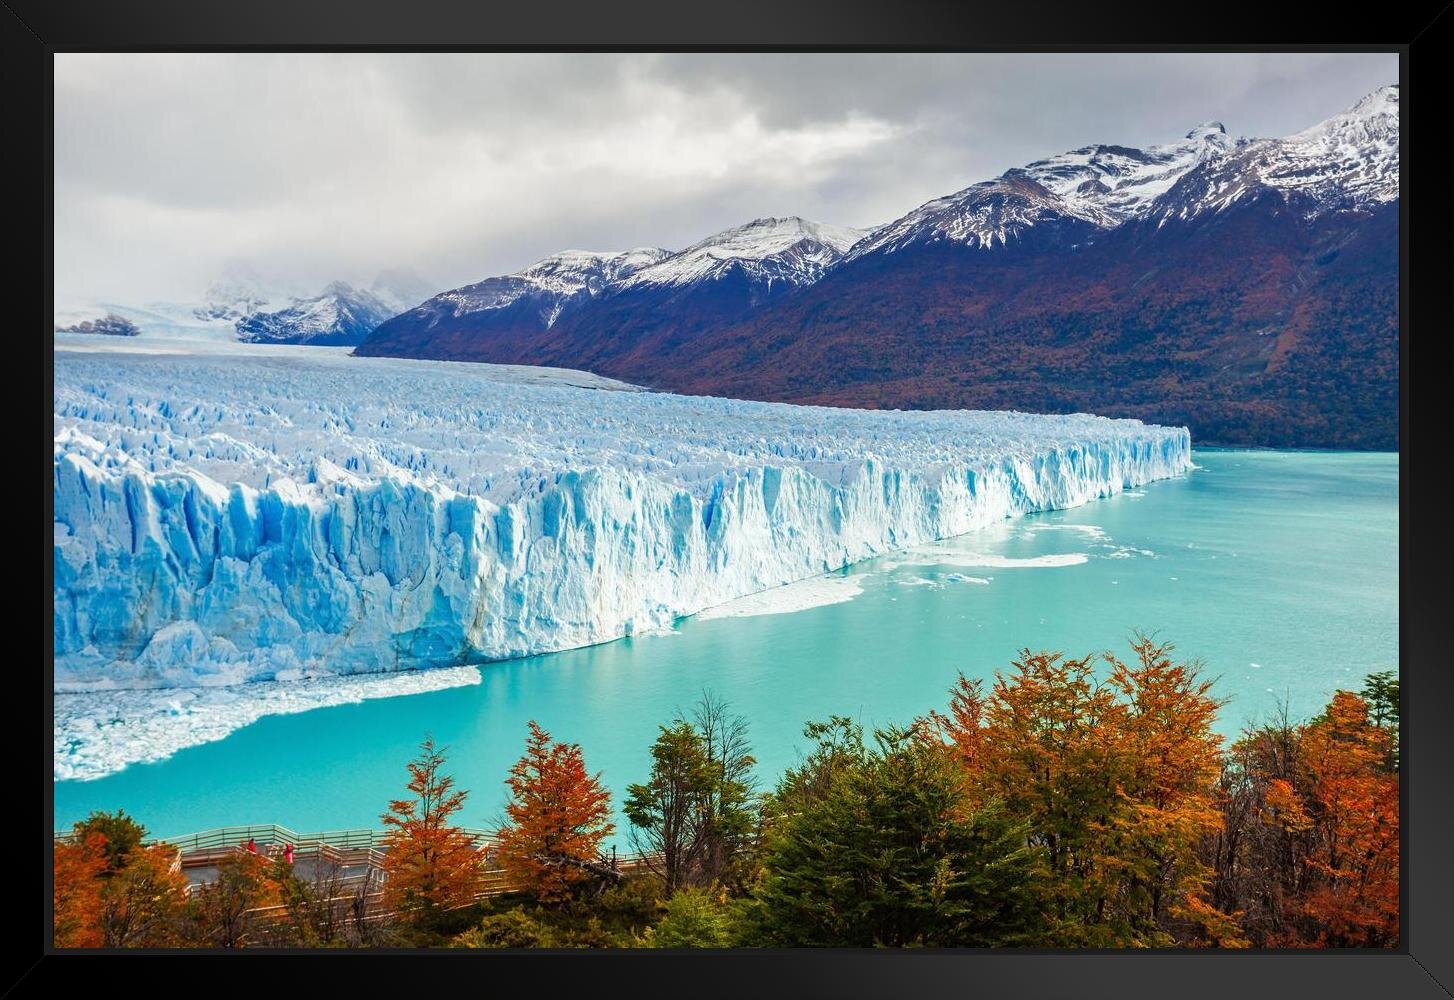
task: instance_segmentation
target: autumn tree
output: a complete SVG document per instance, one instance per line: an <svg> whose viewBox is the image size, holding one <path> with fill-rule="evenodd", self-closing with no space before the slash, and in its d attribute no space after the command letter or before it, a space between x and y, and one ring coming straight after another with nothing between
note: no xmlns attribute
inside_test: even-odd
<svg viewBox="0 0 1454 1000"><path fill-rule="evenodd" d="M1137 658L1130 664L1108 655L1111 670L1108 684L1119 694L1125 707L1122 748L1129 765L1121 790L1132 808L1118 821L1118 851L1129 895L1154 926L1169 931L1177 943L1240 947L1244 944L1232 915L1215 908L1208 891L1214 872L1197 851L1206 838L1215 835L1222 826L1217 787L1221 768L1222 737L1212 729L1224 701L1211 695L1213 681L1200 677L1200 664L1172 661L1172 646L1137 634L1130 643Z"/></svg>
<svg viewBox="0 0 1454 1000"><path fill-rule="evenodd" d="M1202 845L1203 855L1214 868L1213 901L1219 909L1238 912L1240 928L1254 946L1263 947L1287 942L1288 921L1297 906L1287 904L1305 891L1309 872L1304 863L1310 824L1295 785L1306 785L1306 771L1300 760L1300 732L1283 705L1273 720L1248 728L1224 755L1219 785L1219 807L1223 817L1222 828Z"/></svg>
<svg viewBox="0 0 1454 1000"><path fill-rule="evenodd" d="M1211 729L1219 705L1194 664L1172 662L1169 646L1138 635L1131 642L1137 659L1129 665L1106 653L1107 678L1096 677L1097 657L1067 658L1060 653L1022 651L1008 673L997 673L991 692L961 675L952 693L948 714L932 713L931 719L984 800L1000 800L1011 814L1028 823L1028 844L1042 855L1049 871L1047 908L1053 940L1060 945L1097 947L1164 946L1177 943L1240 944L1231 917L1214 906L1210 898L1211 870L1195 849L1221 822L1216 796L1219 773L1219 739Z"/></svg>
<svg viewBox="0 0 1454 1000"><path fill-rule="evenodd" d="M174 869L177 850L166 845L143 846L147 830L120 809L114 813L96 811L74 825L71 838L55 843L54 874L54 930L56 947L153 947L174 944L186 898L187 878Z"/></svg>
<svg viewBox="0 0 1454 1000"><path fill-rule="evenodd" d="M85 839L96 833L104 837L107 868L108 872L116 872L123 866L129 853L142 845L146 837L146 828L119 808L113 813L96 810L74 825L73 834L77 839Z"/></svg>
<svg viewBox="0 0 1454 1000"><path fill-rule="evenodd" d="M261 922L255 910L281 904L281 873L276 870L278 866L257 854L239 849L230 853L217 863L217 877L196 890L189 904L189 933L192 943L207 947L230 949L245 947L260 928Z"/></svg>
<svg viewBox="0 0 1454 1000"><path fill-rule="evenodd" d="M103 943L99 923L102 903L103 875L107 869L106 837L98 831L54 843L53 875L53 945L58 948L81 948L98 947Z"/></svg>
<svg viewBox="0 0 1454 1000"><path fill-rule="evenodd" d="M1350 692L1338 691L1319 717L1297 726L1285 717L1247 730L1228 753L1221 781L1224 830L1208 852L1216 873L1213 888L1220 906L1242 910L1241 924L1253 944L1264 947L1393 947L1399 940L1399 777L1391 750L1394 731L1370 717L1367 701Z"/></svg>
<svg viewBox="0 0 1454 1000"><path fill-rule="evenodd" d="M171 947L177 942L186 903L187 878L176 868L177 850L169 844L135 847L127 853L122 867L105 880L98 923L104 947Z"/></svg>
<svg viewBox="0 0 1454 1000"><path fill-rule="evenodd" d="M455 789L453 777L442 772L447 753L428 736L420 746L420 754L406 765L410 777L406 787L411 797L390 801L389 811L381 817L387 829L384 839L384 901L391 910L417 925L432 920L443 911L472 902L479 887L480 855L473 838L450 821L461 808L468 792Z"/></svg>
<svg viewBox="0 0 1454 1000"><path fill-rule="evenodd" d="M580 745L552 742L550 735L532 719L524 756L511 768L507 783L512 797L505 809L508 820L500 832L501 865L543 902L554 903L570 898L575 888L600 874L599 853L600 843L615 829L610 819L609 794L598 777L587 773Z"/></svg>
<svg viewBox="0 0 1454 1000"><path fill-rule="evenodd" d="M1306 728L1301 751L1309 772L1311 796L1306 809L1317 835L1306 862L1319 877L1301 908L1314 927L1314 944L1331 947L1395 947L1399 939L1399 778L1390 767L1391 738L1388 730L1369 721L1367 702L1348 691L1336 692L1323 720Z"/></svg>

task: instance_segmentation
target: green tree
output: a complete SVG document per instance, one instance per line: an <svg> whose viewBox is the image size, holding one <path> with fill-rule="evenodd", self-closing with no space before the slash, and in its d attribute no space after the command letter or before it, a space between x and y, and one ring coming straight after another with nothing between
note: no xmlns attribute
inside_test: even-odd
<svg viewBox="0 0 1454 1000"><path fill-rule="evenodd" d="M751 753L746 717L729 712L729 704L707 691L695 707L692 720L701 738L710 778L706 791L700 802L700 834L702 853L698 863L700 885L713 885L728 879L732 866L752 845L757 817L753 770L756 762Z"/></svg>
<svg viewBox="0 0 1454 1000"><path fill-rule="evenodd" d="M996 802L977 802L951 747L929 737L924 726L878 730L874 749L851 746L852 727L830 723L817 729L825 739L806 766L784 782L783 794L800 797L806 787L816 788L794 812L779 812L768 836L755 922L764 944L794 946L998 946L1031 942L1038 923L1037 897L1039 876L1036 854L1026 845L1027 829L1013 821ZM833 768L830 774L812 774L813 766Z"/></svg>
<svg viewBox="0 0 1454 1000"><path fill-rule="evenodd" d="M774 792L763 805L769 822L793 814L823 802L838 776L864 767L867 757L862 726L843 716L831 716L827 721L809 722L802 733L813 745L813 750L798 767L787 769Z"/></svg>
<svg viewBox="0 0 1454 1000"><path fill-rule="evenodd" d="M660 877L668 896L687 883L703 847L700 836L701 804L712 781L712 775L700 736L688 722L680 721L669 727L663 725L652 748L652 770L646 783L628 785L623 810L631 825L630 835L634 847L645 856L652 871Z"/></svg>
<svg viewBox="0 0 1454 1000"><path fill-rule="evenodd" d="M1361 693L1368 708L1369 721L1390 733L1389 768L1396 771L1399 767L1400 685L1397 673L1393 671L1379 671L1368 675Z"/></svg>
<svg viewBox="0 0 1454 1000"><path fill-rule="evenodd" d="M726 879L733 863L749 845L756 828L752 769L755 763L747 740L745 719L728 713L726 704L709 693L699 701L690 720L679 717L670 725L661 727L652 749L653 767L647 782L628 786L624 810L631 825L633 846L648 856L648 864L661 879L668 896L685 885L710 886Z"/></svg>

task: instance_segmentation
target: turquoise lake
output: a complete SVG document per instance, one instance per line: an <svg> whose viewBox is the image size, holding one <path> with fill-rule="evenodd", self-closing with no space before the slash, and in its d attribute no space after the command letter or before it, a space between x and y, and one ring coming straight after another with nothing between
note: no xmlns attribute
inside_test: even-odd
<svg viewBox="0 0 1454 1000"><path fill-rule="evenodd" d="M470 794L459 821L468 826L493 827L501 816L506 771L522 752L528 719L535 719L556 738L577 743L619 801L627 784L645 778L656 728L710 689L748 719L762 787L800 758L803 723L837 713L857 717L866 727L904 721L944 705L957 671L988 679L1022 648L1128 654L1127 637L1139 628L1176 643L1178 656L1199 659L1225 699L1220 729L1230 735L1286 703L1295 719L1315 714L1337 687L1357 689L1368 672L1398 666L1398 456L1394 454L1197 450L1194 472L1075 509L1014 520L913 554L889 555L843 571L862 590L852 599L787 613L680 620L676 632L480 667L482 684L264 718L222 740L187 749L160 763L135 765L100 780L56 784L54 817L58 829L94 810L123 808L161 836L230 825L276 822L300 831L379 826L379 815L403 789L406 762L427 732L450 748L450 771ZM625 823L618 817L617 845L628 847Z"/></svg>

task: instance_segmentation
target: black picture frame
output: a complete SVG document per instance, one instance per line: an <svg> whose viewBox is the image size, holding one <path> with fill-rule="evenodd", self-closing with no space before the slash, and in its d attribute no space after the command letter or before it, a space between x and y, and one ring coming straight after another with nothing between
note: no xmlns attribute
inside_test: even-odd
<svg viewBox="0 0 1454 1000"><path fill-rule="evenodd" d="M101 0L2 0L4 76L11 256L34 274L12 278L25 300L10 342L36 346L41 379L11 369L12 385L35 384L50 394L51 353L30 318L49 324L52 316L52 55L65 51L240 50L596 50L1283 51L1368 50L1400 52L1403 117L1401 163L1400 665L1403 703L1403 943L1388 952L977 952L745 951L725 953L353 953L314 957L280 953L147 955L65 955L49 948L48 879L52 838L51 596L43 594L39 726L23 699L14 699L8 729L25 735L21 759L35 762L43 786L40 831L13 817L4 827L13 876L7 895L18 927L4 951L0 996L69 996L100 974L156 995L225 995L267 988L349 990L362 997L408 989L534 989L544 996L622 988L638 996L863 996L964 995L1096 998L1273 996L1454 997L1454 675L1449 638L1450 497L1443 428L1450 395L1451 239L1451 85L1445 68L1454 52L1454 4L1435 2L1365 11L1356 20L1305 7L1188 8L1177 25L1167 9L1147 4L980 9L929 0L884 4L855 0L772 3L755 0L690 8L679 3L494 5L415 0L411 3L260 0L237 4L152 0L143 5ZM44 420L44 511L51 516L53 428L42 399L35 420ZM52 532L41 524L46 584L50 583Z"/></svg>

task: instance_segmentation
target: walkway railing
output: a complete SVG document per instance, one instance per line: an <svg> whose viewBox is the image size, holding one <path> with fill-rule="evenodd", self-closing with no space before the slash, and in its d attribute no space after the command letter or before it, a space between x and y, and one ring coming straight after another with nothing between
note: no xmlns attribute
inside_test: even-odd
<svg viewBox="0 0 1454 1000"><path fill-rule="evenodd" d="M158 838L154 841L168 843L188 852L246 844L250 839L260 846L292 844L296 850L324 845L341 850L366 849L383 850L386 831L379 829L357 829L299 833L277 823L226 827L172 837ZM482 847L494 842L497 834L493 831L465 827L465 832L474 838L477 844Z"/></svg>

